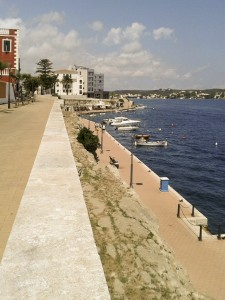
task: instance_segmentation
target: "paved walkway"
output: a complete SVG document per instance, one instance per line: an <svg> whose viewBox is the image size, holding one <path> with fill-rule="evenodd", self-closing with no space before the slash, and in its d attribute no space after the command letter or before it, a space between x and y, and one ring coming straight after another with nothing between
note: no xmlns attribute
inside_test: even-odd
<svg viewBox="0 0 225 300"><path fill-rule="evenodd" d="M7 109L7 105L0 105L0 178L0 261L3 254L17 211L33 165L44 131L47 121L50 112L53 104L53 99L47 101L43 99L39 101L15 108L13 103L10 110Z"/></svg>
<svg viewBox="0 0 225 300"><path fill-rule="evenodd" d="M92 299L106 300L110 298L104 274L95 243L78 174L71 149L60 106L59 100L55 100L53 105L52 100L42 99L31 106L15 110L2 112L4 113L2 130L6 125L8 134L3 135L2 150L7 161L7 148L10 154L8 161L4 169L4 179L7 183L8 193L6 188L4 195L10 194L13 202L15 198L19 207L0 265L0 300L55 299L77 299L81 300ZM22 144L24 140L24 151L28 151L25 156L18 156L17 147ZM11 194L10 188L16 184L20 186L18 194L17 189ZM35 144L33 140L36 133L32 121L35 125L39 135ZM20 168L26 170L26 175L15 166L21 161ZM29 147L33 148L32 159L28 150ZM2 194L3 206L7 205ZM28 180L27 184L24 191L24 182ZM2 224L7 227L7 219ZM31 160L28 166L26 159ZM14 136L9 138L10 132ZM20 176L23 184L20 184ZM39 126L43 129L41 133ZM16 209L12 212L16 214Z"/></svg>
<svg viewBox="0 0 225 300"><path fill-rule="evenodd" d="M199 226L189 226L181 219L177 218L177 209L179 201L182 197L171 188L166 192L160 192L160 179L155 173L135 157L134 158L133 185L134 189L139 195L141 200L148 210L158 218L160 234L173 250L177 259L184 267L187 271L193 284L199 292L218 300L225 300L225 240L217 240L216 236L211 236L207 233L203 233L203 241L198 241L199 231ZM100 164L106 165L109 164L109 155L116 158L119 162L120 167L119 172L124 181L130 184L130 174L131 156L129 151L127 150L106 132L103 135L103 154L99 150L98 155L100 159ZM183 209L187 216L191 217L191 209L187 210ZM94 123L91 122L91 130L94 130ZM85 124L88 128L88 123L86 120ZM186 206L185 201L182 206Z"/></svg>

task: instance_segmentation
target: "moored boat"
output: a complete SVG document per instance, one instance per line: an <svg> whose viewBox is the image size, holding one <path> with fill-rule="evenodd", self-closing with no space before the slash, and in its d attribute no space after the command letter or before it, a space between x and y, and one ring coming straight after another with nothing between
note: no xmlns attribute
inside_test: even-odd
<svg viewBox="0 0 225 300"><path fill-rule="evenodd" d="M148 141L148 140L150 137L150 135L146 135L142 134L144 135L136 135L135 138L134 145L137 146L146 146L161 147L165 147L169 144L168 143L166 140L158 141Z"/></svg>
<svg viewBox="0 0 225 300"><path fill-rule="evenodd" d="M133 120L129 119L126 117L118 117L114 119L112 123L109 124L112 126L118 127L127 126L136 125L141 122L138 120Z"/></svg>
<svg viewBox="0 0 225 300"><path fill-rule="evenodd" d="M120 127L121 126L117 127L116 126L115 130L122 131L134 131L138 129L140 127L136 126L122 126Z"/></svg>
<svg viewBox="0 0 225 300"><path fill-rule="evenodd" d="M168 143L167 141L139 141L141 140L137 141L134 142L135 146L148 146L161 147L165 147L169 144Z"/></svg>
<svg viewBox="0 0 225 300"><path fill-rule="evenodd" d="M148 134L139 134L134 136L136 137L134 138L138 139L142 139L146 140L150 138L150 135Z"/></svg>

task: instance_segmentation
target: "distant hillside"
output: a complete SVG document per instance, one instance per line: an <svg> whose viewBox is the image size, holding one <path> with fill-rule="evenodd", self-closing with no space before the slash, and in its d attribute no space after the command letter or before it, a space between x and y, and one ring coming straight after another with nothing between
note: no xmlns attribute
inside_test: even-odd
<svg viewBox="0 0 225 300"><path fill-rule="evenodd" d="M117 90L113 92L114 94L123 95L136 98L136 97L145 98L155 98L174 99L178 98L185 99L218 99L225 98L225 89L220 89L214 88L216 89L195 90L190 90L168 89L146 90Z"/></svg>

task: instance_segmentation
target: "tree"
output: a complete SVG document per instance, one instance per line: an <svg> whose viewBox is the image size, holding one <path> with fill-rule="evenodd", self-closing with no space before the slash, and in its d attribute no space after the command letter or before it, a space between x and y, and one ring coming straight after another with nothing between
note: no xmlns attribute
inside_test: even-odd
<svg viewBox="0 0 225 300"><path fill-rule="evenodd" d="M79 142L83 145L86 150L93 154L95 159L97 160L97 156L96 151L99 146L100 145L98 136L95 136L89 128L83 127L79 132L77 138L78 142Z"/></svg>
<svg viewBox="0 0 225 300"><path fill-rule="evenodd" d="M62 83L65 87L67 95L68 95L68 91L70 87L70 85L71 85L73 81L69 74L65 74L64 76L63 74L63 79L61 81Z"/></svg>
<svg viewBox="0 0 225 300"><path fill-rule="evenodd" d="M5 63L1 61L0 62L0 78L2 75L2 73L4 69L8 68L8 65Z"/></svg>
<svg viewBox="0 0 225 300"><path fill-rule="evenodd" d="M42 87L42 94L43 92L43 88L46 92L46 90L51 89L53 85L55 80L55 76L52 70L53 70L52 63L49 59L41 59L37 64L37 68L36 73L40 74L39 75L40 83Z"/></svg>
<svg viewBox="0 0 225 300"><path fill-rule="evenodd" d="M27 93L32 93L33 96L35 90L37 90L39 85L40 85L40 79L37 77L33 76L30 74L29 74L23 73L25 74L21 74L21 78L23 86Z"/></svg>

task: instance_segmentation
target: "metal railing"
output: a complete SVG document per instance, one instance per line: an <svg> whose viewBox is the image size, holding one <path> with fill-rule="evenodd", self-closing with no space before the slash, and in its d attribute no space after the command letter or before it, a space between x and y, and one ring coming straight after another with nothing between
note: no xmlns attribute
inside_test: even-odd
<svg viewBox="0 0 225 300"><path fill-rule="evenodd" d="M190 209L191 207L191 216L194 217L195 217L195 205L184 206L180 203L178 203L177 213L177 217L180 218L181 218L181 213L187 222L192 226L199 226L199 231L198 240L201 241L202 241L203 238L202 235L204 225L202 224L199 225L191 222L187 217L184 212L183 209ZM217 233L217 239L220 240L225 240L225 235L222 235L222 225L224 224L216 224L217 228L218 228Z"/></svg>

